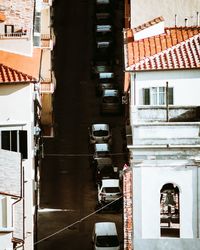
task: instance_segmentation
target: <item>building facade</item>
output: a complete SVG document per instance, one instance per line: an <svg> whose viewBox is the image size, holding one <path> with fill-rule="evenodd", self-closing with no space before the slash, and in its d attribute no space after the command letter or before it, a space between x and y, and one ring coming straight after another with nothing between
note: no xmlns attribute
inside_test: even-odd
<svg viewBox="0 0 200 250"><path fill-rule="evenodd" d="M127 120L127 140L130 157L130 168L132 172L132 221L133 225L132 246L126 245L124 249L153 249L198 249L200 245L200 238L199 233L200 227L199 218L200 214L199 187L199 163L200 141L199 132L200 126L199 99L197 94L200 90L200 27L175 27L165 28L164 17L158 17L133 29L125 29L124 34L125 70L130 77L126 87L126 95L128 99L129 111L129 116Z"/></svg>

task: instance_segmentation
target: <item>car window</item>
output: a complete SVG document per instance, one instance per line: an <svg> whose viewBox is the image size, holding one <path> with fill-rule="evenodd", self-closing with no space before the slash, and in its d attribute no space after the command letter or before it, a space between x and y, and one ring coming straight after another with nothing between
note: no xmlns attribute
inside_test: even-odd
<svg viewBox="0 0 200 250"><path fill-rule="evenodd" d="M108 135L108 131L104 130L97 130L99 131L95 131L94 130L93 135L98 137L101 136L107 136Z"/></svg>
<svg viewBox="0 0 200 250"><path fill-rule="evenodd" d="M96 246L99 247L115 247L119 246L119 241L117 236L113 235L109 235L105 236L97 236L96 241Z"/></svg>
<svg viewBox="0 0 200 250"><path fill-rule="evenodd" d="M102 192L109 193L120 193L120 191L119 187L104 187L103 189L102 187Z"/></svg>

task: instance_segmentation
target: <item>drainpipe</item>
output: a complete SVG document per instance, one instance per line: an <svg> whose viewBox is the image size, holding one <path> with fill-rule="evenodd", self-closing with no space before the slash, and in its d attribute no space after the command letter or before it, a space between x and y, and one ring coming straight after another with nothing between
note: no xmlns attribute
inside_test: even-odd
<svg viewBox="0 0 200 250"><path fill-rule="evenodd" d="M168 82L166 82L166 121L169 122L169 93Z"/></svg>

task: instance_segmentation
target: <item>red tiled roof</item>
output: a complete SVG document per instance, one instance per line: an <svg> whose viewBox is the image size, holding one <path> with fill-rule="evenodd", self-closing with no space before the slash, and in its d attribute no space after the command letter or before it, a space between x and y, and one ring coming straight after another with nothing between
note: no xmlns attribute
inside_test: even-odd
<svg viewBox="0 0 200 250"><path fill-rule="evenodd" d="M29 82L33 82L37 80L33 77L16 70L10 67L6 66L2 64L0 64L0 83L18 83Z"/></svg>
<svg viewBox="0 0 200 250"><path fill-rule="evenodd" d="M127 57L126 70L146 70L169 69L196 68L200 68L200 27L174 27L172 28L165 28L165 33L163 34L142 39L138 41L134 41L133 35L133 31L130 29L125 31L125 54Z"/></svg>
<svg viewBox="0 0 200 250"><path fill-rule="evenodd" d="M33 48L33 52L31 57L13 53L1 50L0 51L0 63L1 63L10 67L14 69L24 73L30 76L32 76L38 79L39 79L40 66L41 56L41 49L39 48Z"/></svg>

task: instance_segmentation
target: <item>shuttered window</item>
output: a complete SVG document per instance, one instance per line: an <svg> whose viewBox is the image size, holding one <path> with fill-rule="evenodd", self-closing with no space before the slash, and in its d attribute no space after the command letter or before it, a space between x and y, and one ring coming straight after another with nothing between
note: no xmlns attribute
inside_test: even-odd
<svg viewBox="0 0 200 250"><path fill-rule="evenodd" d="M153 87L149 88L144 88L143 91L143 105L166 105L166 87ZM174 101L172 100L174 99L173 92L173 88L168 88L168 104L173 105Z"/></svg>
<svg viewBox="0 0 200 250"><path fill-rule="evenodd" d="M13 130L9 131L1 131L1 149L17 152L20 152L22 155L22 159L27 159L27 131L21 130Z"/></svg>

